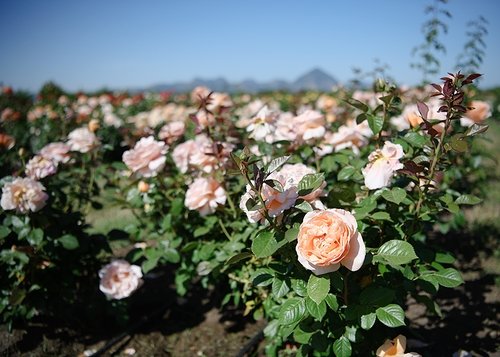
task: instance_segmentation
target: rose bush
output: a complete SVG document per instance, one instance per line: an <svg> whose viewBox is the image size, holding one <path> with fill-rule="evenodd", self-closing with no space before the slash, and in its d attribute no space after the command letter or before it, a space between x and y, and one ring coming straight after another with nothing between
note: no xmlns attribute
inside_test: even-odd
<svg viewBox="0 0 500 357"><path fill-rule="evenodd" d="M108 302L112 307L122 306L153 269L173 268L177 293L184 296L194 284L219 287L226 293L222 303L242 308L245 315L266 319L267 354L276 355L289 344L295 345L298 355L404 355L404 336L384 343L388 336L395 336L406 323L404 311L408 295L425 304L430 313L441 313L432 296L442 287L453 288L463 282L450 254L428 241L435 226L444 232L461 220L460 205L478 204L479 182L487 177L479 164L480 155L470 148L473 137L485 131L488 108L470 100L465 92L476 76L455 75L433 85L434 93L426 89L404 91L389 83L379 81L372 92L305 93L300 95L277 93L255 97L211 92L206 88L198 88L189 95L118 94L60 96L2 112L2 134L14 138L2 146L3 168L7 174L1 182L0 262L7 272L1 279L0 313L6 322L51 312L48 302L62 290L49 281L64 279L61 306L70 307L74 300L90 297L107 305L106 297L122 302ZM102 208L101 193L106 194L108 204L131 213L134 218L122 223L121 230L91 234L87 213ZM33 132L27 137L20 128Z"/></svg>

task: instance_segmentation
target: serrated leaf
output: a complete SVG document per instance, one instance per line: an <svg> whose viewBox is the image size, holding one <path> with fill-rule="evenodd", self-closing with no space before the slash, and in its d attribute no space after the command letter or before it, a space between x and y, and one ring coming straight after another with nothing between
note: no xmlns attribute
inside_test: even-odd
<svg viewBox="0 0 500 357"><path fill-rule="evenodd" d="M290 290L290 288L286 280L278 279L280 278L276 277L273 279L272 288L272 292L275 298L280 298L286 295Z"/></svg>
<svg viewBox="0 0 500 357"><path fill-rule="evenodd" d="M329 293L324 300L327 304L333 311L337 311L339 307L339 304L336 296L332 294Z"/></svg>
<svg viewBox="0 0 500 357"><path fill-rule="evenodd" d="M401 188L397 187L395 187L390 190L383 191L382 193L382 197L386 200L394 203L399 204L406 198L407 194L405 190Z"/></svg>
<svg viewBox="0 0 500 357"><path fill-rule="evenodd" d="M369 330L372 328L376 321L376 313L374 312L364 315L362 315L360 319L360 324L361 328L365 330Z"/></svg>
<svg viewBox="0 0 500 357"><path fill-rule="evenodd" d="M342 336L334 342L333 347L333 351L336 357L350 357L352 353L352 348L351 343L347 337L343 336Z"/></svg>
<svg viewBox="0 0 500 357"><path fill-rule="evenodd" d="M440 271L428 271L421 274L420 278L424 280L428 281L432 283L435 282L442 286L446 287L451 288L457 287L463 283L463 279L458 271L452 268L448 268Z"/></svg>
<svg viewBox="0 0 500 357"><path fill-rule="evenodd" d="M325 315L327 310L326 303L327 302L323 301L319 304L316 304L312 299L308 298L306 298L305 302L307 311L308 311L311 316L320 321Z"/></svg>
<svg viewBox="0 0 500 357"><path fill-rule="evenodd" d="M75 236L67 234L59 238L58 240L65 249L69 250L73 250L78 248L79 247L79 243L77 238Z"/></svg>
<svg viewBox="0 0 500 357"><path fill-rule="evenodd" d="M268 163L266 170L265 170L268 176L270 174L279 168L284 164L287 162L290 157L291 156L284 156L273 159L269 164Z"/></svg>
<svg viewBox="0 0 500 357"><path fill-rule="evenodd" d="M381 307L376 310L376 315L379 321L385 325L392 328L406 325L405 324L404 319L405 317L403 309L399 305L395 304L391 304L384 307Z"/></svg>
<svg viewBox="0 0 500 357"><path fill-rule="evenodd" d="M466 194L459 196L455 201L456 204L461 205L459 204L466 205L474 205L479 203L482 202L482 199L481 199L476 196L469 194Z"/></svg>
<svg viewBox="0 0 500 357"><path fill-rule="evenodd" d="M290 298L281 306L279 314L279 321L280 325L290 325L299 322L304 316L306 310L305 305L304 299L294 298Z"/></svg>
<svg viewBox="0 0 500 357"><path fill-rule="evenodd" d="M256 257L261 258L267 257L273 254L279 247L278 243L275 238L273 232L263 231L256 236L252 243L251 247L252 251Z"/></svg>
<svg viewBox="0 0 500 357"><path fill-rule="evenodd" d="M357 170L355 167L351 166L346 166L342 168L337 175L337 180L340 181L346 181L350 179L356 172Z"/></svg>
<svg viewBox="0 0 500 357"><path fill-rule="evenodd" d="M307 288L307 294L315 303L319 304L325 299L329 292L330 288L330 280L327 278L311 274L308 281Z"/></svg>
<svg viewBox="0 0 500 357"><path fill-rule="evenodd" d="M295 205L295 209L296 208L305 213L313 211L313 208L310 203L306 201L302 201L301 203Z"/></svg>
<svg viewBox="0 0 500 357"><path fill-rule="evenodd" d="M303 177L298 184L298 193L299 197L308 195L310 193L314 191L320 187L324 181L324 175L321 173L317 173L315 174L308 174Z"/></svg>
<svg viewBox="0 0 500 357"><path fill-rule="evenodd" d="M421 148L426 144L428 139L425 137L421 135L416 132L409 132L402 138L413 146L420 148Z"/></svg>
<svg viewBox="0 0 500 357"><path fill-rule="evenodd" d="M413 246L409 243L404 241L398 240L390 240L382 245L378 250L377 256L384 258L388 262L393 265L399 265L408 263L413 260L418 258L415 253Z"/></svg>
<svg viewBox="0 0 500 357"><path fill-rule="evenodd" d="M379 116L368 114L367 117L368 124L374 135L376 135L382 130L384 123L384 118Z"/></svg>

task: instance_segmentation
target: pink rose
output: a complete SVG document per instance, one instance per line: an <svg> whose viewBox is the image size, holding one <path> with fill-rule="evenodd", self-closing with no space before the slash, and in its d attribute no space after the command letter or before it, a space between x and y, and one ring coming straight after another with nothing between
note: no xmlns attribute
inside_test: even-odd
<svg viewBox="0 0 500 357"><path fill-rule="evenodd" d="M164 142L155 141L153 136L148 136L150 137L140 139L136 144L134 148L123 153L123 161L133 172L139 176L146 177L151 177L156 176L158 172L162 170L166 161L166 156L165 156L167 149Z"/></svg>
<svg viewBox="0 0 500 357"><path fill-rule="evenodd" d="M95 148L100 144L99 140L95 134L86 127L82 127L74 130L68 134L68 144L72 152L73 151L77 151L83 153L89 152Z"/></svg>
<svg viewBox="0 0 500 357"><path fill-rule="evenodd" d="M313 110L305 110L303 113L297 116L293 119L295 130L299 138L304 141L308 141L312 139L318 139L323 137L326 131L325 126L325 120L324 115L317 111Z"/></svg>
<svg viewBox="0 0 500 357"><path fill-rule="evenodd" d="M376 354L377 357L421 357L421 355L413 352L405 353L406 345L406 337L403 335L399 335L392 340L386 340L384 344L377 349Z"/></svg>
<svg viewBox="0 0 500 357"><path fill-rule="evenodd" d="M316 174L315 170L300 163L295 164L285 164L279 171L280 175L284 176L286 182L284 188L286 189L291 187L295 187L298 191L298 185L304 176L311 174ZM326 185L326 181L323 181L319 188L305 196L298 197L314 205L320 196L324 194L323 190Z"/></svg>
<svg viewBox="0 0 500 357"><path fill-rule="evenodd" d="M351 149L357 156L359 153L359 148L367 145L369 140L368 139L374 134L369 127L367 120L357 124L355 120L350 120L344 125L340 126L337 132L333 133L327 133L324 140L321 144L318 153L320 156L324 156L333 152L337 152L344 149Z"/></svg>
<svg viewBox="0 0 500 357"><path fill-rule="evenodd" d="M234 148L233 144L222 142L218 142L214 143L208 140L205 143L201 142L194 154L190 158L190 164L202 171L209 173L216 171L219 168L224 167L228 163L230 155Z"/></svg>
<svg viewBox="0 0 500 357"><path fill-rule="evenodd" d="M57 165L51 160L44 157L40 155L36 155L31 159L30 159L26 165L25 174L29 177L36 180L55 174L57 170Z"/></svg>
<svg viewBox="0 0 500 357"><path fill-rule="evenodd" d="M100 282L99 288L108 298L115 299L122 299L129 296L142 285L142 272L140 267L136 265L130 265L126 260L116 260L102 268L99 272Z"/></svg>
<svg viewBox="0 0 500 357"><path fill-rule="evenodd" d="M401 145L392 143L386 140L382 149L377 149L368 156L369 162L366 167L362 170L365 186L371 190L389 186L391 179L396 171L403 168L403 164L398 161L404 156L404 153Z"/></svg>
<svg viewBox="0 0 500 357"><path fill-rule="evenodd" d="M196 154L200 152L202 147L209 144L209 139L204 135L199 135L193 140L191 139L187 141L176 146L172 153L172 157L174 162L176 166L180 172L185 173L194 167L193 161L192 157Z"/></svg>
<svg viewBox="0 0 500 357"><path fill-rule="evenodd" d="M34 212L38 211L44 207L49 196L45 192L45 187L40 183L30 178L17 178L10 182L5 184L2 190L1 207L5 210L15 210L19 213L25 214L30 211Z"/></svg>
<svg viewBox="0 0 500 357"><path fill-rule="evenodd" d="M224 205L226 201L226 193L222 186L214 179L210 177L206 178L201 177L194 180L189 187L186 193L185 200L185 206L191 210L197 210L203 216L214 213L216 209L219 205Z"/></svg>
<svg viewBox="0 0 500 357"><path fill-rule="evenodd" d="M296 249L299 261L306 269L310 270L316 275L320 275L338 270L341 264L352 271L356 271L360 269L364 261L366 250L361 234L357 230L357 223L354 217L350 212L340 209L330 209L326 210L318 210L307 213L304 218L298 233Z"/></svg>
<svg viewBox="0 0 500 357"><path fill-rule="evenodd" d="M65 163L69 162L70 158L71 158L69 154L70 148L68 145L62 142L54 142L46 145L40 150L39 155L40 155L49 160L51 160L57 164L61 163Z"/></svg>
<svg viewBox="0 0 500 357"><path fill-rule="evenodd" d="M174 121L162 126L158 135L159 139L164 141L170 145L182 136L186 130L186 124L182 121Z"/></svg>

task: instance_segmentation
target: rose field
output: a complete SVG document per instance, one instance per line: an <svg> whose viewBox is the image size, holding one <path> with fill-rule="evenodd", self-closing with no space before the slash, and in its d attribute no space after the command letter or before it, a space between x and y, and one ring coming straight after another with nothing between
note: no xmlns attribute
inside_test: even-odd
<svg viewBox="0 0 500 357"><path fill-rule="evenodd" d="M362 90L340 86L329 92L222 93L200 86L189 92L128 92L70 93L50 82L35 96L4 86L0 95L0 165L1 169L0 250L0 355L10 356L498 356L498 239L500 214L497 152L500 148L500 91L480 89L474 84L481 75L456 72L419 87L400 87L383 79Z"/></svg>

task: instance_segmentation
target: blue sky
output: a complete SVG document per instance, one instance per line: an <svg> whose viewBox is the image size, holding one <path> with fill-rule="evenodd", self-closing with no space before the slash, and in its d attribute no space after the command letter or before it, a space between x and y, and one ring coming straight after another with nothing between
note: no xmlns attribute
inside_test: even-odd
<svg viewBox="0 0 500 357"><path fill-rule="evenodd" d="M127 0L0 0L0 82L18 89L38 90L45 81L52 80L69 90L94 90L106 86L112 88L141 87L160 83L189 80L195 77L212 78L221 76L233 81L249 78L260 80L283 79L292 80L315 67L320 67L344 83L353 77L352 67L372 70L375 58L390 66L389 73L401 84L417 84L421 79L421 74L410 67L412 47L423 42L421 27L426 18L424 9L432 0L354 0L350 1L324 0L295 1L261 0L244 1L228 0L197 1L179 0L149 1ZM465 41L466 23L483 15L489 22L486 55L480 72L486 74L480 85L487 87L500 84L500 22L496 19L500 14L500 0L451 0L444 7L452 13L448 35L441 37L447 48L447 54L441 60L442 73L452 71Z"/></svg>

